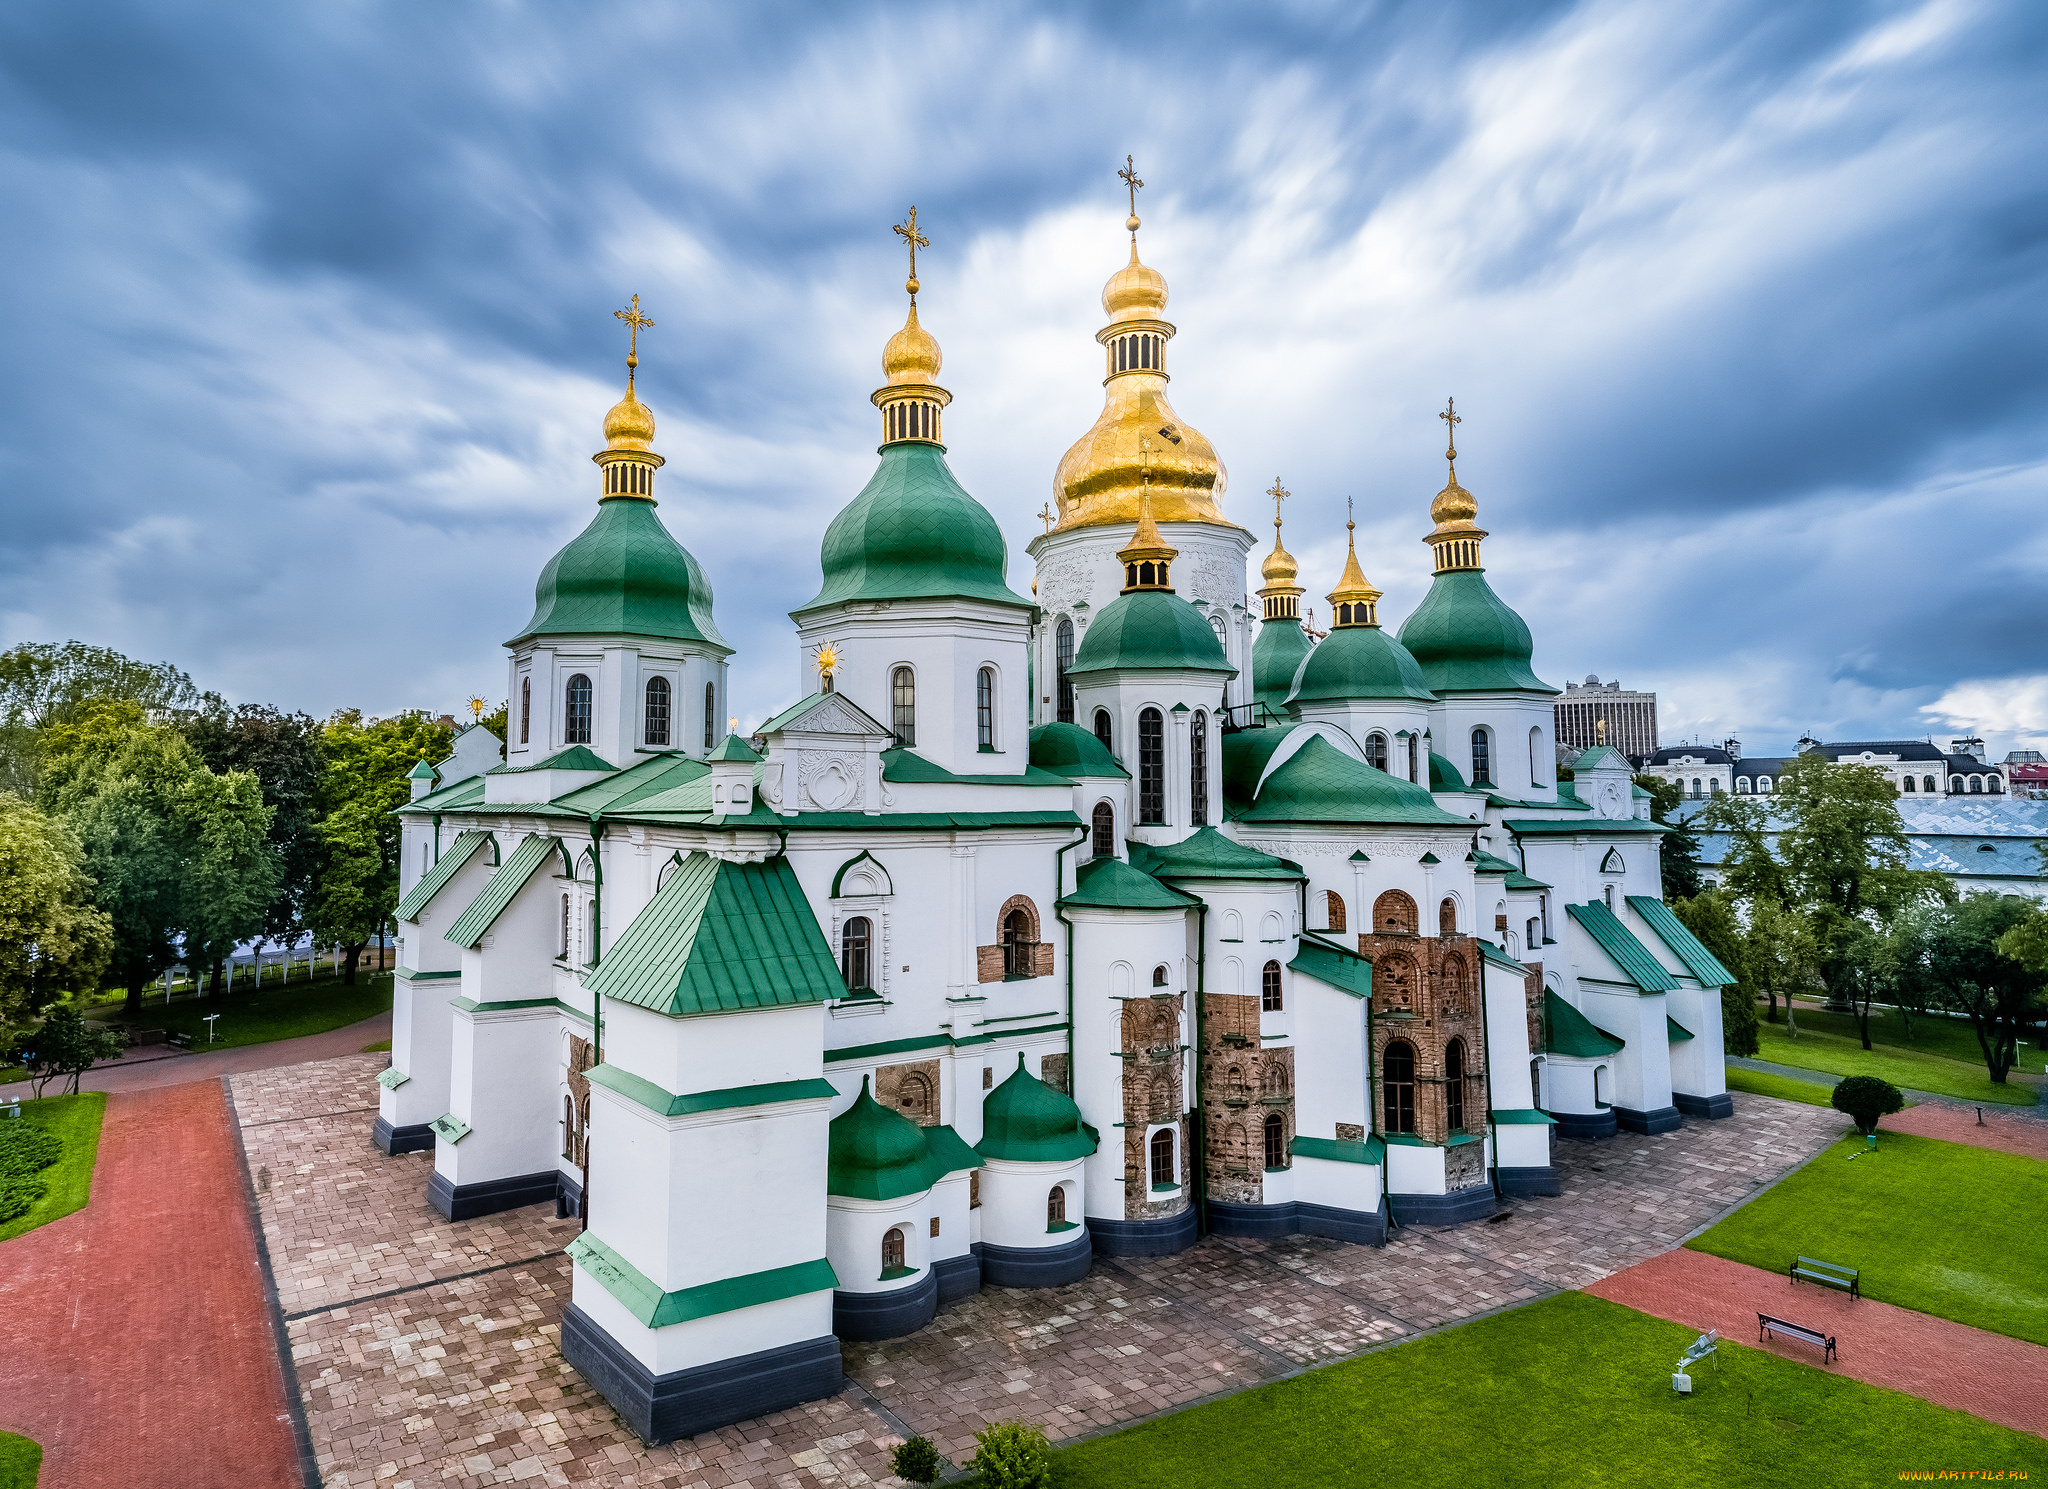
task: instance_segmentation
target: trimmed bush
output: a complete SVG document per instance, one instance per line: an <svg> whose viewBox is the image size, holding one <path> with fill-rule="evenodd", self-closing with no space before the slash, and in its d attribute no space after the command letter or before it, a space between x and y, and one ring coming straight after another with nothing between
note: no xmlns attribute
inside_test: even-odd
<svg viewBox="0 0 2048 1489"><path fill-rule="evenodd" d="M1833 1091L1831 1105L1837 1110L1851 1116L1866 1136L1874 1133L1878 1119L1883 1115L1897 1113L1904 1105L1902 1093L1890 1083L1873 1076L1849 1076L1838 1082Z"/></svg>
<svg viewBox="0 0 2048 1489"><path fill-rule="evenodd" d="M26 1213L46 1193L47 1185L41 1174L61 1156L63 1143L38 1125L24 1119L0 1120L0 1223L12 1220Z"/></svg>
<svg viewBox="0 0 2048 1489"><path fill-rule="evenodd" d="M897 1446L891 1455L891 1470L894 1475L911 1483L928 1484L936 1483L946 1463L930 1439L923 1436L913 1436Z"/></svg>
<svg viewBox="0 0 2048 1489"><path fill-rule="evenodd" d="M1019 1422L998 1422L976 1434L978 1453L968 1466L979 1475L983 1489L1045 1489L1050 1483L1050 1457L1046 1437L1036 1425Z"/></svg>

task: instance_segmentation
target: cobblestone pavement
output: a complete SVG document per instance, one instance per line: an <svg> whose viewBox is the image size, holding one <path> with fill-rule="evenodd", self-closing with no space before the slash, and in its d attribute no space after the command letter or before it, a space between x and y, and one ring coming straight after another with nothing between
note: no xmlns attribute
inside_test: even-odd
<svg viewBox="0 0 2048 1489"><path fill-rule="evenodd" d="M1514 1203L1507 1219L1441 1231L1406 1230L1382 1250L1298 1237L1269 1243L1211 1238L1175 1258L1099 1260L1087 1279L1052 1291L985 1289L910 1338L844 1347L850 1388L839 1396L654 1450L644 1447L557 1353L558 1322L569 1295L569 1264L558 1252L575 1231L546 1205L450 1225L426 1205L427 1155L385 1159L369 1141L374 1076L385 1057L360 1056L234 1078L235 1097L315 1449L328 1486L477 1486L506 1483L804 1488L886 1480L888 1450L907 1430L928 1433L956 1463L971 1455L973 1432L990 1420L1030 1418L1059 1440L1100 1430L1603 1276L1661 1252L1838 1138L1847 1120L1830 1110L1739 1095L1737 1117L1656 1137L1559 1147L1562 1197Z"/></svg>

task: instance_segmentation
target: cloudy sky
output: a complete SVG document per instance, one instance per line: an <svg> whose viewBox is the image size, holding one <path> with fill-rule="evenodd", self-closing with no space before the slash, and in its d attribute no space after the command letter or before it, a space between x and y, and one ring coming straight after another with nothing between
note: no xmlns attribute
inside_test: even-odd
<svg viewBox="0 0 2048 1489"><path fill-rule="evenodd" d="M794 697L798 661L786 611L816 592L818 536L872 470L879 348L903 317L899 242L888 230L914 201L928 235L921 313L946 350L951 463L1011 536L1014 586L1058 457L1099 409L1098 290L1124 256L1122 157L1138 158L1144 254L1172 283L1176 409L1213 440L1233 474L1226 510L1262 533L1275 474L1295 492L1287 530L1315 596L1337 577L1345 497L1357 498L1363 562L1398 620L1427 587L1426 502L1442 482L1440 406L1459 398L1462 480L1480 499L1491 581L1536 630L1538 671L1555 683L1595 673L1660 693L1664 739L1738 733L1752 751L1823 738L1984 731L1997 752L2048 738L2048 10L2030 0L1880 4L1644 3L787 6L344 3L275 7L30 2L0 13L0 644L76 637L177 664L232 699L381 712L504 694L502 641L527 619L536 572L594 511L600 418L619 392L624 344L611 312L637 291L652 314L639 386L661 420L663 518L712 574L746 721Z"/></svg>

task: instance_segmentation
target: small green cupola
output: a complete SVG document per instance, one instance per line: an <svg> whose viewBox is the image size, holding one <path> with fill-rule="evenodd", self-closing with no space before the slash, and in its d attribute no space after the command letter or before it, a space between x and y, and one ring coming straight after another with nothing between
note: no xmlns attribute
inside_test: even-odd
<svg viewBox="0 0 2048 1489"><path fill-rule="evenodd" d="M1355 522L1347 521L1347 561L1338 584L1328 595L1332 612L1332 631L1302 663L1286 699L1289 711L1298 715L1304 705L1373 700L1404 700L1427 704L1435 700L1414 657L1379 627L1376 605L1381 593L1364 577L1355 552Z"/></svg>
<svg viewBox="0 0 2048 1489"><path fill-rule="evenodd" d="M828 1148L828 1192L838 1196L876 1200L892 1199L929 1189L937 1176L930 1174L924 1130L907 1118L878 1104L870 1093L870 1078L864 1075L861 1092L850 1107L830 1122Z"/></svg>
<svg viewBox="0 0 2048 1489"><path fill-rule="evenodd" d="M1235 674L1213 629L1197 609L1172 591L1169 568L1178 551L1165 542L1151 516L1148 495L1141 506L1139 522L1131 540L1116 554L1125 571L1125 587L1089 627L1068 671L1069 677L1118 670L1171 670Z"/></svg>
<svg viewBox="0 0 2048 1489"><path fill-rule="evenodd" d="M1069 1096L1048 1086L1029 1073L1021 1050L1016 1070L983 1101L983 1137L975 1150L987 1159L1031 1162L1062 1162L1094 1154L1099 1141L1082 1120L1080 1109Z"/></svg>

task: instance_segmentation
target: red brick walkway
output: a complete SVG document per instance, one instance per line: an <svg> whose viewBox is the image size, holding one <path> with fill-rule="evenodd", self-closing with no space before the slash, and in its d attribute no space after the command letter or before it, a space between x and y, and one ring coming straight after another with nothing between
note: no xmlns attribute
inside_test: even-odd
<svg viewBox="0 0 2048 1489"><path fill-rule="evenodd" d="M304 1483L234 1131L221 1081L109 1096L90 1203L82 1210L0 1245L0 1427L30 1436L46 1450L40 1483L53 1489L295 1489Z"/></svg>
<svg viewBox="0 0 2048 1489"><path fill-rule="evenodd" d="M2048 1161L2048 1119L2007 1115L1995 1107L1984 1108L1981 1127L1974 1109L1922 1100L1918 1105L1880 1119L1880 1130L1907 1133L2007 1152Z"/></svg>
<svg viewBox="0 0 2048 1489"><path fill-rule="evenodd" d="M1716 1327L1727 1339L1754 1345L1759 1310L1836 1336L1837 1362L1823 1366L1818 1348L1777 1339L1761 1345L1770 1352L1875 1385L1898 1390L2016 1429L2048 1437L2048 1348L1917 1312L1808 1285L1793 1286L1786 1277L1683 1248L1660 1255L1584 1288L1589 1293L1702 1331Z"/></svg>

